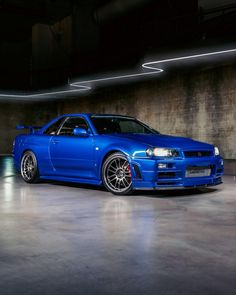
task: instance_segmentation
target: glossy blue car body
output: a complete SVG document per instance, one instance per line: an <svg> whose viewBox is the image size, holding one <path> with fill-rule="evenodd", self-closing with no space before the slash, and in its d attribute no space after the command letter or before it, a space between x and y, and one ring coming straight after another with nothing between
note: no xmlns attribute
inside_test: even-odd
<svg viewBox="0 0 236 295"><path fill-rule="evenodd" d="M124 133L104 134L98 134L91 120L91 114L67 114L55 119L48 124L44 126L35 133L31 127L31 134L26 134L18 135L15 139L13 151L15 165L20 171L21 160L25 151L32 151L35 155L37 159L40 178L43 179L100 185L102 185L102 166L107 156L115 152L120 152L124 154L128 160L131 168L132 184L132 189L171 189L210 186L220 184L223 171L223 160L220 155L215 155L214 146L206 143L200 142L187 138L163 135L161 134L128 134ZM85 119L89 126L90 132L87 137L71 136L62 136L45 134L45 130L59 119L76 116ZM148 148L154 148L152 147L175 148L180 154L176 157L162 157L148 156L146 152ZM209 176L186 177L186 172L188 167L209 167L211 172Z"/></svg>

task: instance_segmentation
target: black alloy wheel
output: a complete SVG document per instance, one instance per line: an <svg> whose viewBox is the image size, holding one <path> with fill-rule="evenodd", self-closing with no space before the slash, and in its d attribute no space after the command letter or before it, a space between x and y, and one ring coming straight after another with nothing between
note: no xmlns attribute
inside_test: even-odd
<svg viewBox="0 0 236 295"><path fill-rule="evenodd" d="M23 156L21 162L21 175L25 182L30 183L37 183L39 180L39 176L37 160L35 154L31 151L26 151Z"/></svg>
<svg viewBox="0 0 236 295"><path fill-rule="evenodd" d="M102 168L102 176L103 182L106 188L111 192L116 195L126 195L131 193L132 191L132 179L130 163L128 161L125 155L121 153L117 152L118 153L111 154L105 161Z"/></svg>

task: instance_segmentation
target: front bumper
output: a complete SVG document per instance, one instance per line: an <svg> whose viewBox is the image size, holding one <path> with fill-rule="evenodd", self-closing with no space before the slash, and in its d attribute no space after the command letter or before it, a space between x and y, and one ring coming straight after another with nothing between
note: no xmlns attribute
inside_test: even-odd
<svg viewBox="0 0 236 295"><path fill-rule="evenodd" d="M149 189L156 189L160 190L192 188L214 186L222 183L221 177L224 171L223 159L219 156L213 156L215 157L193 158L188 158L168 159L158 160L146 158L140 159L132 159L133 175L133 189L138 189L142 190ZM210 171L210 176L186 177L186 171L189 167L209 167ZM165 168L158 168L161 166L158 164L164 164Z"/></svg>

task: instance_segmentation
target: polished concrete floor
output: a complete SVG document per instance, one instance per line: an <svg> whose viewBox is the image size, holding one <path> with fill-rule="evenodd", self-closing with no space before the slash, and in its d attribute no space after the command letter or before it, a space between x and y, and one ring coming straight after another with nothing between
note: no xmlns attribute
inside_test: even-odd
<svg viewBox="0 0 236 295"><path fill-rule="evenodd" d="M11 158L0 158L0 294L24 295L29 294L49 295L58 294L97 294L106 295L119 294L126 295L151 294L184 294L188 295L221 294L227 295L236 294L236 183L233 176L224 177L224 184L198 193L190 191L155 193L142 192L128 197L115 197L100 188L52 183L46 183L31 185L24 183L19 176L15 174Z"/></svg>

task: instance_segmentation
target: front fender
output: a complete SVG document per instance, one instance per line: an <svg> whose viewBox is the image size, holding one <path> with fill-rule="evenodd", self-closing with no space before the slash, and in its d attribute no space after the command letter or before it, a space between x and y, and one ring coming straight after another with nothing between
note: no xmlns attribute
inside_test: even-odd
<svg viewBox="0 0 236 295"><path fill-rule="evenodd" d="M104 162L104 161L107 157L109 155L116 152L120 152L124 154L127 158L130 164L132 164L133 159L134 159L138 156L147 158L146 157L146 148L148 147L141 144L138 144L132 145L128 143L121 142L119 143L111 144L101 149L97 150L96 149L99 147L95 148L96 152L95 159L95 160L97 164L97 170L98 178L101 179L102 177L101 172L102 174L102 166Z"/></svg>

